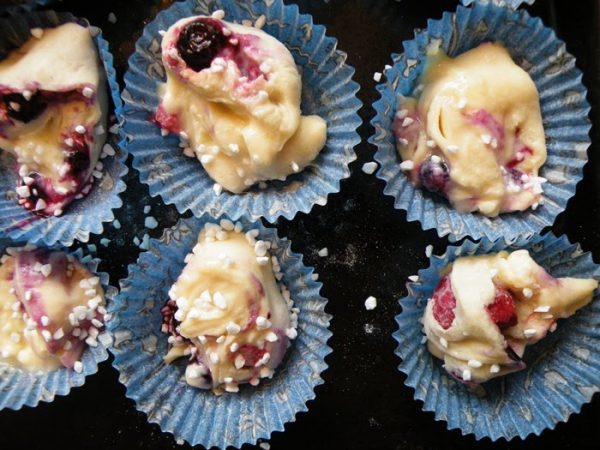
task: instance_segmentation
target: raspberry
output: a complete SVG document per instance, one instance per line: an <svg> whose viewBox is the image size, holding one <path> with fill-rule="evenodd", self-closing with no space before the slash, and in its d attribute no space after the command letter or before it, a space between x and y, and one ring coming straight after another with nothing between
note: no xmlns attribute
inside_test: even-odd
<svg viewBox="0 0 600 450"><path fill-rule="evenodd" d="M180 126L179 121L176 115L171 114L167 113L161 103L158 107L155 115L153 119L155 122L159 124L161 128L175 134L179 133L181 129Z"/></svg>
<svg viewBox="0 0 600 450"><path fill-rule="evenodd" d="M491 320L502 330L509 328L517 324L518 320L516 313L515 301L510 292L501 288L497 288L494 302L486 307Z"/></svg>
<svg viewBox="0 0 600 450"><path fill-rule="evenodd" d="M244 366L254 366L258 361L262 359L262 358L266 352L266 350L257 347L253 345L246 344L239 347L238 353L244 357L245 362Z"/></svg>
<svg viewBox="0 0 600 450"><path fill-rule="evenodd" d="M455 318L454 310L456 306L456 300L452 291L451 282L449 276L444 276L438 284L432 296L433 306L433 315L436 321L445 329L449 329Z"/></svg>

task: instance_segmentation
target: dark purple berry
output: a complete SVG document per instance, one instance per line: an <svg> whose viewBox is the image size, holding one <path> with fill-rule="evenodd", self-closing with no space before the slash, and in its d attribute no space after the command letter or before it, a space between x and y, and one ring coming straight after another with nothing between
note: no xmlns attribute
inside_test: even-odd
<svg viewBox="0 0 600 450"><path fill-rule="evenodd" d="M448 184L450 180L449 169L445 162L441 160L433 161L431 157L422 164L419 171L419 178L422 185L429 191L442 195L446 194Z"/></svg>
<svg viewBox="0 0 600 450"><path fill-rule="evenodd" d="M9 117L15 120L27 123L33 120L42 114L46 108L47 104L38 90L28 101L21 93L13 93L4 95L3 99L6 104L7 113Z"/></svg>
<svg viewBox="0 0 600 450"><path fill-rule="evenodd" d="M212 61L222 48L227 45L227 39L222 33L220 27L203 19L187 24L181 32L177 45L178 52L187 65L195 71L200 71L206 68L210 67Z"/></svg>

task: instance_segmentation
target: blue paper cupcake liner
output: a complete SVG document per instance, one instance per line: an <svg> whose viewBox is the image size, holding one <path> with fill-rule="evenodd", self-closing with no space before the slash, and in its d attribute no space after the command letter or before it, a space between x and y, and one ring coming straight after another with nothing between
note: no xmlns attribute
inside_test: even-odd
<svg viewBox="0 0 600 450"><path fill-rule="evenodd" d="M512 240L522 236L532 236L553 223L557 215L565 209L568 201L575 193L576 184L581 180L590 142L588 133L591 127L588 115L590 108L586 98L587 91L581 82L582 75L575 65L575 60L552 30L544 26L540 19L530 17L526 11L514 11L493 5L476 3L470 8L459 6L456 13L444 13L441 20L429 20L427 30L415 32L415 40L403 42L405 53L401 55L392 55L393 67L385 72L387 80L376 87L382 97L374 105L376 115L371 122L376 131L369 141L378 147L374 159L381 165L376 176L387 183L383 193L395 197L394 208L406 210L408 221L419 221L424 229L435 228L440 236L449 235L450 240L455 241L467 236L477 240L484 237L493 241L503 237ZM412 93L425 66L427 46L439 42L441 50L454 57L489 40L501 41L505 45L515 61L529 73L536 85L539 93L548 154L547 160L539 175L549 180L544 186L544 202L535 210L503 214L493 220L478 213L458 213L446 200L414 187L408 178L400 169L401 160L396 149L392 126L398 96Z"/></svg>
<svg viewBox="0 0 600 450"><path fill-rule="evenodd" d="M536 1L534 0L461 0L462 4L466 6L470 5L474 3L478 2L482 4L488 3L492 3L498 6L508 7L515 10L519 8L522 4L526 4L531 5Z"/></svg>
<svg viewBox="0 0 600 450"><path fill-rule="evenodd" d="M138 409L146 413L150 422L157 423L163 431L172 433L177 439L183 439L192 445L201 444L207 448L241 447L245 443L255 443L260 439L268 439L273 431L283 431L285 424L294 421L297 413L307 410L306 402L315 397L314 387L323 383L320 373L327 368L325 357L332 351L326 343L331 336L329 329L330 315L323 311L327 302L319 293L322 285L312 279L313 270L302 263L302 256L291 251L290 240L278 238L275 229L266 228L259 224L249 225L244 221L245 230L259 229L261 239L279 243L277 248L270 252L279 259L284 283L290 291L295 307L300 309L298 316L298 336L291 344L283 361L271 380L263 379L258 387L242 386L239 393L218 395L186 385L184 374L185 369L179 365L167 365L162 361L167 352L167 335L161 332L162 316L160 311L168 298L168 291L184 267L184 259L194 246L205 223L213 220L206 215L199 219L181 219L174 228L166 229L160 240L151 239L149 250L141 255L136 265L129 265L129 276L121 282L121 292L108 308L113 317L106 325L114 337L114 365L120 373L119 379L126 387L126 395L134 400Z"/></svg>
<svg viewBox="0 0 600 450"><path fill-rule="evenodd" d="M399 301L403 311L395 318L399 328L393 335L398 344L395 352L402 360L398 370L406 374L405 384L415 390L415 398L423 402L423 410L434 412L436 420L446 421L449 429L459 428L463 434L474 434L477 440L486 437L493 440L519 438L523 439L532 434L539 435L544 429L553 429L558 423L567 421L570 415L578 412L600 389L600 349L597 344L600 334L600 294L597 290L592 302L571 317L560 321L557 330L533 346L528 346L524 356L527 369L484 383L485 397L474 393L448 375L442 367L442 362L431 355L423 342L422 319L427 302L439 281L442 269L460 256L493 253L505 250L527 249L536 261L555 277L600 278L600 269L593 261L590 253L584 253L578 245L570 243L565 236L557 237L551 233L528 240L523 238L510 245L503 240L492 242L484 239L477 244L467 240L460 246L450 246L444 255L431 257L429 268L419 271L419 281L406 284L410 295Z"/></svg>
<svg viewBox="0 0 600 450"><path fill-rule="evenodd" d="M357 159L353 147L361 141L356 129L362 122L357 112L363 104L355 97L360 85L352 80L354 69L345 64L346 54L336 49L337 40L325 35L325 27L313 24L311 16L299 13L296 5L285 6L281 0L263 0L251 2L240 0L189 0L177 3L159 14L145 29L129 62L130 68L125 76L125 121L122 131L128 143L128 150L133 156L133 166L139 170L141 181L148 184L151 196L160 195L165 203L174 204L180 213L189 210L198 217L205 213L217 217L225 214L234 220L244 217L256 220L261 217L273 223L280 215L290 220L299 212L308 213L315 204L325 205L329 194L339 192L341 180L350 176L349 163ZM179 145L179 137L173 135L162 137L160 127L151 121L159 103L158 86L166 80L161 58L159 31L167 29L180 18L201 14L208 15L219 9L225 10L227 21L255 20L264 14L266 21L263 30L283 43L289 49L301 71L303 79L302 110L304 114L316 114L327 121L328 133L326 145L312 164L300 173L291 175L284 181L269 181L265 190L254 187L241 194L222 193L217 196L213 190L214 183L198 160L185 157Z"/></svg>
<svg viewBox="0 0 600 450"><path fill-rule="evenodd" d="M81 373L62 367L57 370L46 372L29 372L9 365L0 361L0 410L6 408L18 410L24 406L36 407L40 402L52 402L56 396L66 396L72 388L82 386L85 382L85 378L98 372L98 364L108 359L108 351L99 340L97 347L87 347L82 356L83 369ZM108 274L103 272L97 272L97 268L100 261L84 255L81 249L70 251L61 247L51 247L73 255L92 273L99 277L104 290L107 301L116 295L117 290L108 284L109 280ZM23 242L19 243L8 239L0 239L0 256L4 254L7 247L24 246Z"/></svg>
<svg viewBox="0 0 600 450"><path fill-rule="evenodd" d="M19 205L14 196L17 175L14 170L13 156L1 155L0 168L0 235L16 240L36 242L40 241L48 245L58 243L69 247L75 239L84 242L88 242L90 234L100 234L103 230L103 223L112 221L114 217L113 210L122 206L120 195L127 188L122 178L128 171L125 161L127 156L124 146L118 143L118 136L108 132L107 141L115 149L116 155L103 158L103 179L95 180L90 194L79 200L75 200L60 217L39 217ZM88 26L87 22L79 20L69 13L58 13L51 11L41 11L17 15L11 15L10 19L0 19L0 55L4 56L12 49L22 44L30 35L30 29L37 27L47 28L74 21ZM112 57L107 43L102 37L101 30L93 38L106 71L111 97L115 108L114 112L120 124L122 116L122 104Z"/></svg>

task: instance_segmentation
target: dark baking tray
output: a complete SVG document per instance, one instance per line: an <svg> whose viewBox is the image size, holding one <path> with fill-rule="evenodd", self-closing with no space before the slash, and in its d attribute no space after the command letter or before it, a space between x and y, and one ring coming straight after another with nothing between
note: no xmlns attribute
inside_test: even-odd
<svg viewBox="0 0 600 450"><path fill-rule="evenodd" d="M317 389L317 399L309 403L309 412L300 414L284 433L275 433L270 441L272 449L529 449L598 449L600 444L600 396L564 424L524 441L477 441L471 436L463 437L459 431L447 431L444 422L435 422L431 413L424 413L396 367L399 362L393 352L394 317L399 311L397 300L406 294L405 280L427 264L424 249L430 243L440 253L448 243L431 231L423 232L418 223L407 223L405 212L394 210L392 198L383 196L383 182L360 171L361 164L372 160L374 148L366 142L372 131L369 121L373 115L371 105L378 97L372 75L390 61L389 53L401 51L401 42L412 37L414 28L425 27L427 18L439 18L443 11L456 9L457 0L298 0L301 12L312 14L316 23L327 25L327 34L338 38L339 48L348 53L348 63L356 68L356 79L362 86L359 96L365 105L360 113L364 121L359 130L363 141L357 148L358 161L352 164L352 177L342 183L342 193L331 196L326 206L315 206L310 215L300 214L292 221L280 220L277 224L280 233L291 238L294 250L304 253L307 264L315 266L324 284L323 293L329 300L327 311L333 315L331 346L334 352L326 359L330 367L324 374L325 384ZM150 425L126 395L109 360L100 366L100 371L66 397L31 408L0 412L0 449L103 449L183 449L170 434L162 433L157 425ZM578 242L600 261L600 169L598 111L600 96L599 0L539 0L527 9L557 31L583 71L592 109L592 144L584 177L566 211L560 215L552 230ZM127 265L135 261L140 250L131 241L145 234L143 206L149 204L161 225L148 233L156 238L179 218L175 208L149 196L147 188L139 183L137 171L131 170L126 180L129 187L117 216L123 226L120 231L108 226L104 236L112 240L107 249L98 244L98 255L104 260L100 268L110 273L112 285L125 276ZM162 9L172 4L170 0L71 0L58 3L55 9L70 11L101 27L111 46L121 81L128 59L144 26ZM379 299L379 307L367 313L363 301L371 294ZM331 256L319 259L317 250L327 245ZM114 12L118 20L114 25L107 20L109 12Z"/></svg>

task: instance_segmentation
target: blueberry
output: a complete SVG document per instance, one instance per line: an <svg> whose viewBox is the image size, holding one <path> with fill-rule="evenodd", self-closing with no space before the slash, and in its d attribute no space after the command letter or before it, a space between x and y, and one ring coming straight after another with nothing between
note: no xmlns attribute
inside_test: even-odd
<svg viewBox="0 0 600 450"><path fill-rule="evenodd" d="M177 45L178 52L187 65L195 71L199 71L206 68L210 67L212 61L221 49L227 45L227 40L217 25L213 24L206 20L199 20L190 23L185 26L180 35Z"/></svg>
<svg viewBox="0 0 600 450"><path fill-rule="evenodd" d="M445 195L447 190L448 184L450 180L449 173L449 168L443 160L434 160L430 156L421 166L419 172L419 178L422 185L428 190L441 195Z"/></svg>
<svg viewBox="0 0 600 450"><path fill-rule="evenodd" d="M13 119L25 123L29 122L41 115L48 105L38 90L28 101L21 93L13 93L4 95L3 100L6 104L8 116Z"/></svg>

